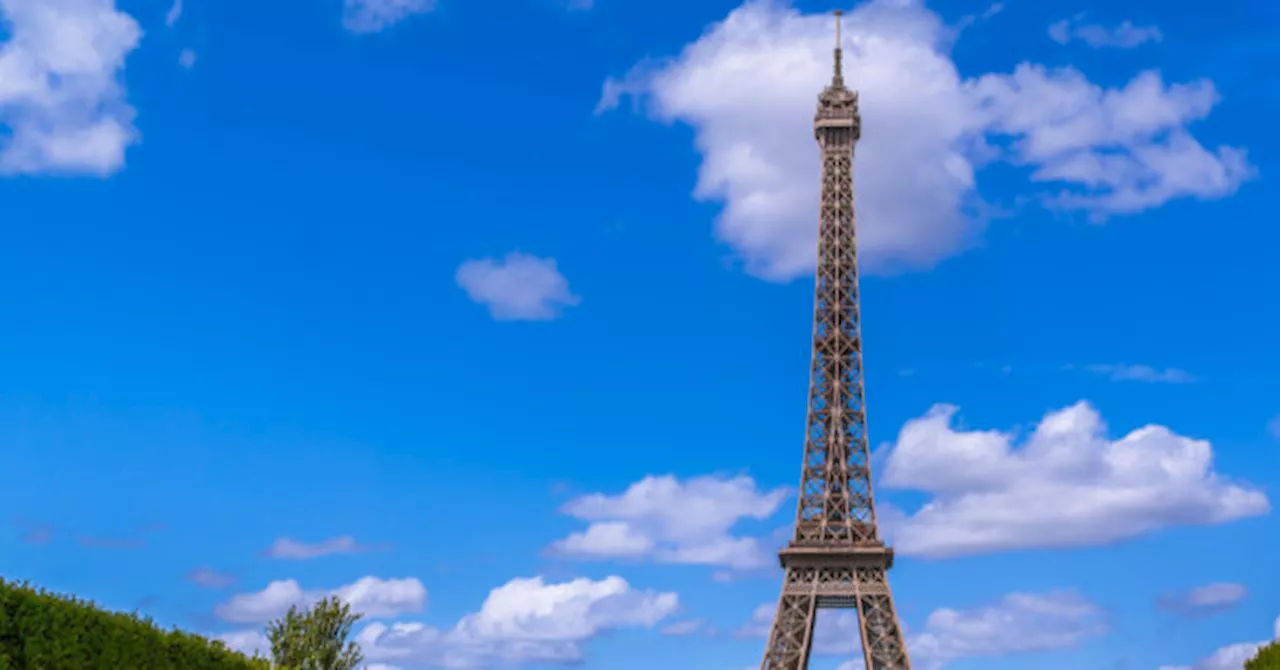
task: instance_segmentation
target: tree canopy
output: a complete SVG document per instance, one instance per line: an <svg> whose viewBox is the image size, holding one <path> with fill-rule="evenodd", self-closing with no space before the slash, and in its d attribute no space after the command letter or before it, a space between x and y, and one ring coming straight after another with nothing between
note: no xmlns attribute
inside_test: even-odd
<svg viewBox="0 0 1280 670"><path fill-rule="evenodd" d="M322 600L307 609L291 607L284 617L272 622L266 631L271 647L272 660L277 667L293 670L354 670L364 659L358 644L349 640L353 626L362 616L352 613L349 604L334 596Z"/></svg>

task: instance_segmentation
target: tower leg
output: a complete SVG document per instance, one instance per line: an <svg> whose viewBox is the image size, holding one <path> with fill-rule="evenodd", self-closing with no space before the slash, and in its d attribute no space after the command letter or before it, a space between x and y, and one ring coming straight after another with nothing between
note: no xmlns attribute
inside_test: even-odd
<svg viewBox="0 0 1280 670"><path fill-rule="evenodd" d="M910 664L893 603L885 585L885 594L861 595L858 599L858 618L861 631L863 654L867 670L910 670Z"/></svg>
<svg viewBox="0 0 1280 670"><path fill-rule="evenodd" d="M811 653L818 608L855 609L859 628L859 639L866 670L911 670L910 663L883 566L870 565L826 566L794 565L787 568L783 589L761 666L762 670L806 670Z"/></svg>
<svg viewBox="0 0 1280 670"><path fill-rule="evenodd" d="M816 619L817 601L816 595L790 595L784 593L780 598L762 663L761 670L803 670L807 667Z"/></svg>

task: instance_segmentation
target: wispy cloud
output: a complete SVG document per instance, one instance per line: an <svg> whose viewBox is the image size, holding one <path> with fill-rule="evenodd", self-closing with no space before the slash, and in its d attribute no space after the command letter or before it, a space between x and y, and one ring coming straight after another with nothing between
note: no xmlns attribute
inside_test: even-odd
<svg viewBox="0 0 1280 670"><path fill-rule="evenodd" d="M1177 614L1184 617L1197 617L1220 613L1230 610L1246 597L1247 591L1243 585L1236 583L1210 583L1183 591L1167 593L1159 597L1156 602L1157 608Z"/></svg>
<svg viewBox="0 0 1280 670"><path fill-rule="evenodd" d="M267 557L284 560L308 560L332 555L361 553L385 549L385 545L361 545L353 536L340 536L322 540L314 543L305 543L286 537L276 539L264 553Z"/></svg>
<svg viewBox="0 0 1280 670"><path fill-rule="evenodd" d="M434 11L436 4L435 0L344 0L343 11L343 26L352 33L364 34L379 32L415 15Z"/></svg>
<svg viewBox="0 0 1280 670"><path fill-rule="evenodd" d="M1183 370L1175 368L1159 369L1145 365L1110 364L1094 364L1086 367L1090 372L1107 377L1113 381L1136 381L1152 383L1166 383L1183 384L1197 381L1191 374Z"/></svg>
<svg viewBox="0 0 1280 670"><path fill-rule="evenodd" d="M235 584L239 580L236 576L229 573L220 572L204 566L201 566L191 571L187 576L187 580L202 587L213 589L224 588Z"/></svg>
<svg viewBox="0 0 1280 670"><path fill-rule="evenodd" d="M1051 39L1063 45L1073 41L1080 41L1093 48L1109 48L1132 49L1147 43L1157 43L1163 40L1163 33L1156 26L1138 26L1127 20L1115 26L1110 27L1097 24L1080 23L1081 15L1072 19L1060 21L1051 25L1048 32Z"/></svg>
<svg viewBox="0 0 1280 670"><path fill-rule="evenodd" d="M165 23L167 27L173 27L180 19L183 12L183 0L174 0L174 1L170 8L167 12L165 18Z"/></svg>
<svg viewBox="0 0 1280 670"><path fill-rule="evenodd" d="M150 524L124 536L105 536L84 534L77 536L76 541L83 546L95 548L114 549L131 549L143 546L148 536L165 529L163 524Z"/></svg>
<svg viewBox="0 0 1280 670"><path fill-rule="evenodd" d="M28 544L39 545L47 544L51 540L54 533L53 527L49 524L24 518L16 518L11 521L20 530L22 540Z"/></svg>

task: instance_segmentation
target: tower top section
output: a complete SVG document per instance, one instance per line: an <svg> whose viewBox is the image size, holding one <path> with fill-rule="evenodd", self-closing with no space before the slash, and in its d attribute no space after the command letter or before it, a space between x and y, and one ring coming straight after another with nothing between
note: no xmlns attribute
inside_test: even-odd
<svg viewBox="0 0 1280 670"><path fill-rule="evenodd" d="M818 97L818 105L814 122L815 134L819 135L818 139L822 140L822 130L830 128L844 128L853 130L853 139L856 140L860 134L860 118L857 93L848 89L845 85L843 74L841 18L844 12L837 9L834 13L835 21L835 47L833 53L833 72L831 81Z"/></svg>

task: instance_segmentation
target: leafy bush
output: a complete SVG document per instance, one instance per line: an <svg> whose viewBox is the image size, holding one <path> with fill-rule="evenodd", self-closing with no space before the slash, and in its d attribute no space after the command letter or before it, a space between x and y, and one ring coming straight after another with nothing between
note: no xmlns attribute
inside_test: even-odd
<svg viewBox="0 0 1280 670"><path fill-rule="evenodd" d="M1257 655L1252 659L1245 663L1244 670L1280 670L1280 642L1276 642L1260 649Z"/></svg>
<svg viewBox="0 0 1280 670"><path fill-rule="evenodd" d="M177 630L164 631L147 618L101 610L90 603L37 590L24 583L9 583L0 578L0 670L222 670L269 670L270 664L266 660L248 658L228 649L221 643Z"/></svg>

